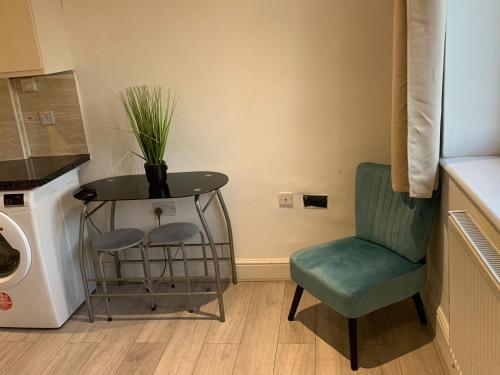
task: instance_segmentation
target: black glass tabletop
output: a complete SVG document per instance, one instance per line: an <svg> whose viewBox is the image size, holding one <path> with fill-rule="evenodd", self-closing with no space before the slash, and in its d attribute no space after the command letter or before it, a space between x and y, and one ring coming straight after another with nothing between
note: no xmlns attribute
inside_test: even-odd
<svg viewBox="0 0 500 375"><path fill-rule="evenodd" d="M141 200L167 198L178 198L194 196L210 192L219 189L228 183L228 177L222 173L206 171L199 171L197 172L175 172L167 174L167 181L165 185L155 186L149 184L145 175L134 175L118 176L99 180L88 183L82 186L79 190L74 193L74 198L84 201L110 201L133 200Z"/></svg>

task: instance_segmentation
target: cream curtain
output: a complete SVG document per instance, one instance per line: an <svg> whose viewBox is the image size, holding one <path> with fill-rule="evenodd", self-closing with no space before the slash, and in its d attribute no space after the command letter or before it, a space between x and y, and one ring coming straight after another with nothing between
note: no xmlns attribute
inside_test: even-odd
<svg viewBox="0 0 500 375"><path fill-rule="evenodd" d="M437 175L439 158L444 56L446 9L446 0L394 0L393 65L392 129L391 134L392 183L394 191L409 192L410 196L425 198L430 197L434 188L437 184Z"/></svg>

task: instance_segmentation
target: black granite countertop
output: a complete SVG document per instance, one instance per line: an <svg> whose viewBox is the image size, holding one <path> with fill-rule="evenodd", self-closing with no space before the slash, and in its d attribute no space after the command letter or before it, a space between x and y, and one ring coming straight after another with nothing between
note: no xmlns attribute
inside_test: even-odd
<svg viewBox="0 0 500 375"><path fill-rule="evenodd" d="M0 161L0 190L29 190L43 185L72 170L83 164L90 159L89 153L79 155L52 156L44 157L33 157L21 160L16 160Z"/></svg>

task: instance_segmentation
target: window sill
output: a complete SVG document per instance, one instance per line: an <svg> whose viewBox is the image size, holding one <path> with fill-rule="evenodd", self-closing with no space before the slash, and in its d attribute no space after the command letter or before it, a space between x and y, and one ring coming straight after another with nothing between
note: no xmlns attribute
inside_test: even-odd
<svg viewBox="0 0 500 375"><path fill-rule="evenodd" d="M440 164L451 177L466 193L477 206L482 210L484 214L493 224L498 231L500 231L500 157L491 157L442 158Z"/></svg>

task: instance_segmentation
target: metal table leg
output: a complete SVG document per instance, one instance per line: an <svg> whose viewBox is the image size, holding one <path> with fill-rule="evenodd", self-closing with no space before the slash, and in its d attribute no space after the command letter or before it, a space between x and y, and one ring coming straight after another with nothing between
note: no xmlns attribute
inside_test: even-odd
<svg viewBox="0 0 500 375"><path fill-rule="evenodd" d="M216 250L214 241L210 230L202 209L199 199L199 195L195 195L195 206L204 230L207 236L210 246L212 253L215 272L216 284L217 295L219 307L220 317L220 321L223 322L225 321L224 305L223 304L222 291L220 277L220 271L218 257Z"/></svg>
<svg viewBox="0 0 500 375"><path fill-rule="evenodd" d="M110 218L110 230L114 230L115 228L115 221L116 201L112 201L111 203ZM122 277L121 272L121 265L118 252L116 252L113 256L115 265L116 275L117 279ZM121 282L118 283L121 285Z"/></svg>
<svg viewBox="0 0 500 375"><path fill-rule="evenodd" d="M217 197L223 212L227 228L230 251L231 264L232 272L232 280L234 284L237 284L237 277L234 252L234 247L232 229L231 223L227 209L220 190L217 190Z"/></svg>
<svg viewBox="0 0 500 375"><path fill-rule="evenodd" d="M85 223L87 215L87 205L83 203L80 217L79 240L79 249L80 267L87 307L88 311L89 321L94 323L94 316L90 294L85 267L84 241L85 229Z"/></svg>
<svg viewBox="0 0 500 375"><path fill-rule="evenodd" d="M200 233L202 250L202 254L204 266L204 272L206 280L206 284L205 282L206 287L206 291L210 291L210 288L208 279L209 275L208 268L208 264L206 252L206 245L203 232L201 230Z"/></svg>

